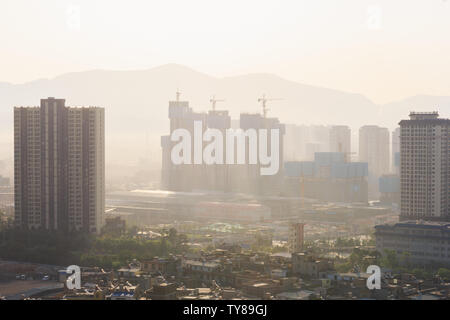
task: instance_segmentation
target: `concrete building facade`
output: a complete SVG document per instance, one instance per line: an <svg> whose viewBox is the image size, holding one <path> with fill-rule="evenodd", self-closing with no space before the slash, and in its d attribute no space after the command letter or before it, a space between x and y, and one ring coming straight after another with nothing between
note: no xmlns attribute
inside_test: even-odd
<svg viewBox="0 0 450 320"><path fill-rule="evenodd" d="M391 156L391 172L395 174L399 174L400 172L400 128L396 128L392 133L392 137Z"/></svg>
<svg viewBox="0 0 450 320"><path fill-rule="evenodd" d="M353 202L368 203L368 167L367 163L357 162L349 162L345 161L345 154L336 152L325 152L323 153L316 153L314 161L296 162L285 162L285 176L284 189L285 193L291 196L296 196L309 198L329 202L342 202L351 203Z"/></svg>
<svg viewBox="0 0 450 320"><path fill-rule="evenodd" d="M332 126L330 130L330 152L337 152L344 153L347 161L351 161L351 129L347 126Z"/></svg>
<svg viewBox="0 0 450 320"><path fill-rule="evenodd" d="M450 224L442 222L406 221L400 223L381 225L375 226L376 247L377 251L384 254L386 249L395 251L399 264L423 265L450 266Z"/></svg>
<svg viewBox="0 0 450 320"><path fill-rule="evenodd" d="M186 191L201 190L227 192L239 192L253 194L278 194L281 188L283 176L283 146L285 127L275 118L264 117L260 114L251 114L241 113L239 123L239 127L245 132L248 128L257 130L264 129L279 129L279 172L271 176L264 176L260 174L261 165L259 161L255 164L251 164L249 160L249 143L246 143L244 164L237 163L237 149L235 145L234 158L234 164L225 163L221 164L197 164L193 161L189 164L173 164L171 160L171 151L176 143L171 141L170 135L161 136L162 158L162 177L161 184L163 189L174 191ZM199 113L190 108L188 101L180 101L177 94L177 100L169 102L170 133L177 129L186 129L193 138L194 134L194 122L202 121L202 134L208 129L218 129L226 138L226 130L231 128L232 122L227 110L215 110ZM271 150L271 139L267 139L267 150ZM223 159L227 158L226 148L224 148ZM193 141L191 155L195 154ZM255 143L259 146L259 136ZM207 144L203 144L202 153ZM246 137L246 141L251 140Z"/></svg>
<svg viewBox="0 0 450 320"><path fill-rule="evenodd" d="M304 224L302 223L291 223L289 226L289 237L288 242L289 252L291 253L295 253L302 252L304 248Z"/></svg>
<svg viewBox="0 0 450 320"><path fill-rule="evenodd" d="M403 120L399 123L401 128L400 137L400 158L401 220L416 220L420 219L427 220L450 221L450 120L446 119L440 119L438 112L428 113L418 113L412 112L409 120Z"/></svg>
<svg viewBox="0 0 450 320"><path fill-rule="evenodd" d="M15 212L15 223L24 228L72 231L99 232L102 226L105 203L105 160L104 109L96 107L82 108L65 107L65 99L41 99L40 107L18 107L14 108Z"/></svg>
<svg viewBox="0 0 450 320"><path fill-rule="evenodd" d="M369 175L369 196L375 197L378 196L378 180L381 175L390 173L390 148L389 133L388 129L372 125L360 127L359 134L359 161L368 163Z"/></svg>

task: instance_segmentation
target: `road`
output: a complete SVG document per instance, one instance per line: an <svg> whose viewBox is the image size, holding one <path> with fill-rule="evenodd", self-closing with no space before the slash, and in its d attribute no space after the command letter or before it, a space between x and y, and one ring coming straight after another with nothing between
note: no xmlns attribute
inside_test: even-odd
<svg viewBox="0 0 450 320"><path fill-rule="evenodd" d="M63 288L63 284L53 281L29 280L14 280L12 281L4 282L0 282L0 296L4 296L8 300L19 300L23 299L23 296L28 297L49 290Z"/></svg>

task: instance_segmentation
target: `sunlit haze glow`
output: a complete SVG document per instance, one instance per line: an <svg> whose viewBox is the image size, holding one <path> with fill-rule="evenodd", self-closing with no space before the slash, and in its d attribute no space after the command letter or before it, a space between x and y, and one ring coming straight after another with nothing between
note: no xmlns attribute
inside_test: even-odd
<svg viewBox="0 0 450 320"><path fill-rule="evenodd" d="M0 36L2 43L0 54L0 81L19 83L56 76L62 73L95 69L112 69L117 70L144 69L167 63L180 63L217 77L257 72L269 72L298 82L363 94L377 103L383 103L419 94L448 95L450 91L448 85L450 46L448 39L450 28L450 2L441 0L405 0L387 1L347 0L343 1L327 0L308 1L290 0L275 1L257 0L204 0L130 1L2 0L0 6Z"/></svg>

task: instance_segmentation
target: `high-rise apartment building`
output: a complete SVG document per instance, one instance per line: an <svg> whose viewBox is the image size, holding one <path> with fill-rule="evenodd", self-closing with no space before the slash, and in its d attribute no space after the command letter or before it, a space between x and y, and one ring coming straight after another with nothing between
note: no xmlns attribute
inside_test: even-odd
<svg viewBox="0 0 450 320"><path fill-rule="evenodd" d="M288 125L283 125L285 128L285 133L283 136L284 154L283 156L286 161L312 161L316 152L330 152L330 126L312 125L300 125L290 124Z"/></svg>
<svg viewBox="0 0 450 320"><path fill-rule="evenodd" d="M330 130L330 152L335 152L344 153L347 161L351 161L351 129L347 126L340 125L342 126L332 126Z"/></svg>
<svg viewBox="0 0 450 320"><path fill-rule="evenodd" d="M104 109L96 107L81 108L65 107L65 99L41 99L40 107L18 107L14 108L15 188L15 223L24 228L70 231L99 232L103 225L105 204L105 140Z"/></svg>
<svg viewBox="0 0 450 320"><path fill-rule="evenodd" d="M390 142L388 129L372 125L360 127L359 134L359 162L368 162L369 178L369 195L373 196L378 195L378 180L382 175L390 172Z"/></svg>
<svg viewBox="0 0 450 320"><path fill-rule="evenodd" d="M392 133L392 153L391 151L392 156L391 171L395 174L399 174L400 168L400 128L396 128Z"/></svg>
<svg viewBox="0 0 450 320"><path fill-rule="evenodd" d="M401 120L400 125L400 160L401 220L435 220L450 221L450 119L440 119L438 112L426 113L420 113L410 112L410 120Z"/></svg>
<svg viewBox="0 0 450 320"><path fill-rule="evenodd" d="M264 176L259 173L262 166L259 162L255 164L250 163L249 139L246 137L245 156L244 164L237 163L237 147L235 147L234 164L228 164L225 160L227 155L226 142L223 146L223 163L218 164L194 163L193 159L195 140L191 144L191 164L173 164L171 158L171 151L176 142L171 141L171 135L161 136L162 158L162 177L161 182L162 188L174 191L183 191L204 190L226 192L239 192L253 194L276 194L280 192L283 175L283 145L285 129L284 125L276 118L265 117L259 113L255 114L241 113L238 128L245 131L249 129L265 129L269 130L274 129L279 129L279 160L279 172L270 176ZM189 105L189 101L181 101L177 92L177 101L169 101L170 135L177 129L185 129L193 138L195 134L195 122L201 122L202 136L208 128L220 130L222 137L226 137L226 131L232 127L232 120L227 110L211 110L207 112L195 112ZM271 150L271 138L267 142L267 150ZM255 140L259 147L259 137ZM203 152L206 144L201 146Z"/></svg>
<svg viewBox="0 0 450 320"><path fill-rule="evenodd" d="M289 252L291 253L295 253L302 252L304 248L303 249L304 241L304 224L302 223L291 223L289 226L289 235L288 242Z"/></svg>
<svg viewBox="0 0 450 320"><path fill-rule="evenodd" d="M187 164L173 165L171 158L171 150L176 143L172 141L169 136L161 136L161 145L163 154L162 165L162 187L174 191L191 191L197 189L207 189L206 184L206 164ZM177 97L175 101L169 101L170 134L177 129L185 129L194 137L194 125L195 121L202 121L202 134L206 130L207 122L207 113L195 112L189 105L189 101L180 101L180 93L177 92ZM194 145L192 144L191 154L194 154Z"/></svg>
<svg viewBox="0 0 450 320"><path fill-rule="evenodd" d="M255 130L265 129L269 132L273 129L279 130L278 147L279 158L278 161L280 166L277 174L265 176L260 174L260 170L262 166L260 162L256 164L250 164L249 157L250 152L248 143L246 146L245 156L246 160L244 165L232 165L230 177L231 184L233 189L239 192L263 195L274 195L280 192L283 176L283 170L282 165L284 162L283 153L284 155L284 145L283 145L285 130L284 124L280 123L279 119L266 117L258 113L246 114L248 113L240 113L240 128L245 131L251 129L257 129ZM267 150L271 150L272 139L267 139ZM258 146L260 144L258 136Z"/></svg>

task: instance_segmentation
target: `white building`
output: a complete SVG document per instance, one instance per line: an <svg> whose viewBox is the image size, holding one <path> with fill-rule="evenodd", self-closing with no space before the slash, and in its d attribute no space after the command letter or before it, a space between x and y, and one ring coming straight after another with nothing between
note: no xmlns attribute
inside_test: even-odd
<svg viewBox="0 0 450 320"><path fill-rule="evenodd" d="M289 237L288 242L289 252L292 253L296 253L301 252L303 251L304 237L304 224L302 223L292 223L289 227Z"/></svg>
<svg viewBox="0 0 450 320"><path fill-rule="evenodd" d="M400 219L405 220L415 220L419 219L430 220L440 220L449 221L450 217L450 133L450 119L440 119L437 112L429 113L416 113L412 112L409 120L403 120L399 123L401 128L400 137L400 170L401 212Z"/></svg>
<svg viewBox="0 0 450 320"><path fill-rule="evenodd" d="M390 150L389 132L387 128L378 127L378 126L369 125L361 127L359 131L359 162L368 162L369 178L369 195L375 196L378 195L378 181L379 177L390 172Z"/></svg>
<svg viewBox="0 0 450 320"><path fill-rule="evenodd" d="M346 161L351 161L351 129L347 126L332 126L330 130L330 152L339 152L345 154Z"/></svg>

